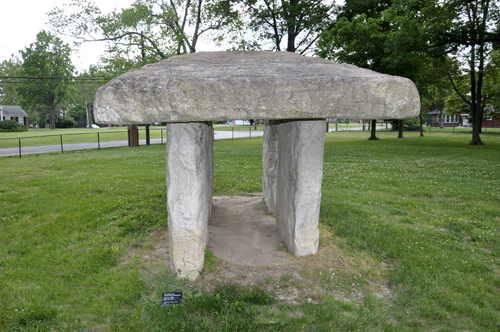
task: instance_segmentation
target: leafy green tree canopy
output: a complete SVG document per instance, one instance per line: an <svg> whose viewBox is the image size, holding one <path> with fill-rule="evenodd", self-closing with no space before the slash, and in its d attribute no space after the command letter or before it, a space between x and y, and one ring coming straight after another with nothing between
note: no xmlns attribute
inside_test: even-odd
<svg viewBox="0 0 500 332"><path fill-rule="evenodd" d="M0 79L0 105L19 105L21 101L22 97L16 90L16 85L11 83L6 79ZM21 75L22 61L17 57L11 54L11 57L7 60L2 61L0 64L0 76L11 77L17 77Z"/></svg>
<svg viewBox="0 0 500 332"><path fill-rule="evenodd" d="M415 82L424 100L432 100L435 93L443 90L434 82L442 82L443 77L449 80L449 85L470 108L471 117L474 119L472 144L482 144L479 136L484 102L483 89L485 74L485 68L494 42L500 41L499 30L499 22L500 14L498 0L393 0L382 10L369 10L363 9L358 12L345 10L345 15L329 29L323 33L320 42L320 56L333 58L339 61L352 63L383 72L408 77ZM469 73L470 77L469 89L466 94L460 93L453 78L458 72L460 75ZM359 3L359 0L347 0L344 9L352 3Z"/></svg>
<svg viewBox="0 0 500 332"><path fill-rule="evenodd" d="M320 33L329 23L334 12L337 7L333 3L322 0L243 0L232 0L233 6L242 8L248 22L247 27L251 35L249 42L245 40L239 42L238 49L263 49L277 51L285 50L291 52L296 52L303 54L314 52L316 43Z"/></svg>
<svg viewBox="0 0 500 332"><path fill-rule="evenodd" d="M108 46L107 52L108 56L103 58L104 63L119 74L131 68L165 59L172 55L196 52L199 39L203 36L210 35L215 38L239 28L239 17L238 12L232 9L227 2L218 0L136 0L131 6L120 11L105 14L92 2L88 0L70 0L64 5L70 9L69 14L62 8L54 8L49 14L49 22L58 33L72 36L81 42L98 41L107 42Z"/></svg>
<svg viewBox="0 0 500 332"><path fill-rule="evenodd" d="M18 93L23 94L23 99L20 105L24 108L34 109L38 107L44 108L49 110L50 129L55 129L56 111L56 107L63 102L71 98L74 90L70 84L73 75L74 69L70 59L71 51L69 45L63 43L61 39L45 31L40 31L36 37L36 41L22 51L21 52L23 60L21 75L28 77L33 77L30 82L21 84L17 89ZM43 80L33 78L44 78Z"/></svg>

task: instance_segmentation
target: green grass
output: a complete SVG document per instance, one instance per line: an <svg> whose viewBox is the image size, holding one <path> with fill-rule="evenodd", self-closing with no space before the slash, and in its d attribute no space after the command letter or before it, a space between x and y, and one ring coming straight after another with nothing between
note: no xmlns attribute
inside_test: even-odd
<svg viewBox="0 0 500 332"><path fill-rule="evenodd" d="M97 133L99 133L99 140L104 141L127 140L127 128L121 127L110 127L112 128L94 129L82 128L60 129L53 130L47 129L32 129L27 132L0 132L0 148L16 148L20 145L18 139L21 138L21 145L24 147L31 146L60 145L60 135L62 135L64 145L65 144L97 142ZM162 134L159 129L163 129L163 136L165 139L165 127L156 127L150 126L150 138L160 138ZM146 136L145 127L139 127L139 138L143 140Z"/></svg>
<svg viewBox="0 0 500 332"><path fill-rule="evenodd" d="M333 275L318 274L318 282L325 291L314 297L314 302L288 305L275 299L264 289L221 285L208 293L168 272L164 263L147 258L161 245L167 226L164 146L106 149L74 153L0 158L2 169L0 187L0 331L57 331L80 330L105 331L363 331L499 331L500 321L500 134L483 134L484 146L469 146L470 134L430 133L418 138L418 133L408 133L400 140L394 132L378 132L379 141L368 141L368 132L327 133L325 147L323 191L320 218L323 242L333 238L348 257L368 257L375 262L357 270L355 265L342 267ZM262 139L216 140L214 144L215 165L214 194L261 191ZM387 266L387 275L381 275L391 292L391 298L378 296L369 286L379 268L373 265ZM160 307L161 292L184 290L183 306ZM347 300L337 297L339 289L363 295L357 300ZM296 282L291 275L284 275L278 280L269 279L262 282L288 284ZM224 269L209 252L210 269Z"/></svg>

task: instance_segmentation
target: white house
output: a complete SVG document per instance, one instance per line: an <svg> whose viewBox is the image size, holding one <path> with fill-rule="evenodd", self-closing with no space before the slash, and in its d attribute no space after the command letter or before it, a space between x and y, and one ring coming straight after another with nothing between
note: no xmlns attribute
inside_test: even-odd
<svg viewBox="0 0 500 332"><path fill-rule="evenodd" d="M28 115L20 106L6 105L0 105L0 121L8 120L12 120L16 121L22 125L27 127L28 125Z"/></svg>

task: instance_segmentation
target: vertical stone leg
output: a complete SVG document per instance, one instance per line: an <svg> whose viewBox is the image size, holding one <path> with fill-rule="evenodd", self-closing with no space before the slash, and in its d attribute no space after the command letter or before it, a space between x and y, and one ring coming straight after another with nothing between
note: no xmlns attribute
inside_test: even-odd
<svg viewBox="0 0 500 332"><path fill-rule="evenodd" d="M279 124L279 145L276 206L276 217L278 230L290 252L298 256L314 254L318 251L319 235L318 223L321 198L321 187L323 172L323 161L325 126L325 120L312 120L310 121L292 121Z"/></svg>
<svg viewBox="0 0 500 332"><path fill-rule="evenodd" d="M209 148L207 149L208 154L209 188L209 195L206 196L207 204L209 207L207 223L211 215L212 209L213 186L214 165L213 150L214 134L214 130L213 126L211 122L207 122L209 133L208 138L209 142L208 144ZM209 237L209 233L207 228L206 235L206 243L208 243Z"/></svg>
<svg viewBox="0 0 500 332"><path fill-rule="evenodd" d="M263 199L269 212L274 213L275 211L277 177L278 155L278 121L270 121L266 120L264 124L263 143L263 166L262 185Z"/></svg>
<svg viewBox="0 0 500 332"><path fill-rule="evenodd" d="M169 236L170 268L175 272L181 271L179 276L193 280L197 278L203 267L205 247L208 239L208 222L211 210L213 173L213 128L211 123L175 123L167 125L166 166L168 222Z"/></svg>

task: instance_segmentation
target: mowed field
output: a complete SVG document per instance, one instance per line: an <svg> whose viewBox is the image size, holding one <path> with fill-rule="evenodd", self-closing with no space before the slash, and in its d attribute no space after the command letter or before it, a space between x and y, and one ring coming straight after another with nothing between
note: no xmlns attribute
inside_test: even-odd
<svg viewBox="0 0 500 332"><path fill-rule="evenodd" d="M81 128L59 129L54 130L46 129L32 129L26 132L0 132L0 148L15 148L19 146L19 139L21 139L21 147L34 146L61 145L61 135L63 144L85 143L102 141L107 141L128 140L128 133L126 127L111 127L109 128L95 129ZM150 126L150 138L165 138L166 134L165 127ZM146 139L146 132L145 127L139 127L139 139Z"/></svg>
<svg viewBox="0 0 500 332"><path fill-rule="evenodd" d="M405 138L397 139L397 132L380 132L378 141L369 141L367 132L338 132L326 134L320 225L320 250L326 249L339 264L300 270L275 280L265 279L258 285L242 286L241 282L215 284L209 287L200 282L187 282L170 272L165 260L155 258L162 249L167 231L165 168L165 146L155 145L132 148L119 148L0 158L0 331L19 331L496 331L500 330L500 133L487 133L482 136L485 146L468 146L471 134L427 133L422 138L416 133L405 133ZM262 138L214 141L215 174L214 195L242 195L261 192L262 158ZM293 288L302 293L312 284L319 290L311 299L291 303L275 295L282 289ZM183 290L184 305L160 307L162 292ZM226 267L207 249L204 276Z"/></svg>

